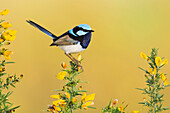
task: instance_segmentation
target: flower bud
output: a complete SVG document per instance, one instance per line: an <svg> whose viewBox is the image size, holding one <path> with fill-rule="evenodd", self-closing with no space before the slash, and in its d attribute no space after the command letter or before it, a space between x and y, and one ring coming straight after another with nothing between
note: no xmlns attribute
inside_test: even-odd
<svg viewBox="0 0 170 113"><path fill-rule="evenodd" d="M82 68L79 66L76 68L79 70Z"/></svg>
<svg viewBox="0 0 170 113"><path fill-rule="evenodd" d="M4 41L4 39L0 38L0 43Z"/></svg>
<svg viewBox="0 0 170 113"><path fill-rule="evenodd" d="M60 65L65 69L66 69L67 66L65 62L64 62Z"/></svg>
<svg viewBox="0 0 170 113"><path fill-rule="evenodd" d="M80 61L81 61L82 57L81 54L79 54L77 60Z"/></svg>
<svg viewBox="0 0 170 113"><path fill-rule="evenodd" d="M113 101L113 105L117 104L118 103L118 99L116 99Z"/></svg>
<svg viewBox="0 0 170 113"><path fill-rule="evenodd" d="M82 86L81 86L77 89L81 90L82 88Z"/></svg>
<svg viewBox="0 0 170 113"><path fill-rule="evenodd" d="M0 72L4 71L3 70L0 66Z"/></svg>
<svg viewBox="0 0 170 113"><path fill-rule="evenodd" d="M10 42L6 42L3 44L7 45L10 45Z"/></svg>
<svg viewBox="0 0 170 113"><path fill-rule="evenodd" d="M141 51L140 55L142 58L147 60L148 59L147 55L142 52Z"/></svg>
<svg viewBox="0 0 170 113"><path fill-rule="evenodd" d="M3 53L7 50L5 48L2 48L1 53Z"/></svg>
<svg viewBox="0 0 170 113"><path fill-rule="evenodd" d="M23 74L22 73L19 77L19 79L22 79L23 78Z"/></svg>

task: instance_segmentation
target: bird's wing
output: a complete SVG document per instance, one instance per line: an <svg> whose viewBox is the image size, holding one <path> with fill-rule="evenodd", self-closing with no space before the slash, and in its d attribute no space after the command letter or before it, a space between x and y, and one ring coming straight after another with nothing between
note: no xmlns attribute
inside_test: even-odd
<svg viewBox="0 0 170 113"><path fill-rule="evenodd" d="M66 45L73 45L78 43L78 41L71 38L70 37L68 34L63 35L62 37L58 37L60 38L56 40L51 44L51 46L55 45L59 46Z"/></svg>
<svg viewBox="0 0 170 113"><path fill-rule="evenodd" d="M58 36L56 36L46 29L34 22L30 20L26 20L29 24L37 28L46 34L54 39L58 38L56 37Z"/></svg>

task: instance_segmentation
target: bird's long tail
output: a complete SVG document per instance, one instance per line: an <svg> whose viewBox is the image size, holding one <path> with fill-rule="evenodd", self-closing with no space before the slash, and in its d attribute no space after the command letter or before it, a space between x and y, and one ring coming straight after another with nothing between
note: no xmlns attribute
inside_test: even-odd
<svg viewBox="0 0 170 113"><path fill-rule="evenodd" d="M26 20L29 24L37 28L46 34L54 39L58 38L58 37L46 29L34 22L30 20Z"/></svg>

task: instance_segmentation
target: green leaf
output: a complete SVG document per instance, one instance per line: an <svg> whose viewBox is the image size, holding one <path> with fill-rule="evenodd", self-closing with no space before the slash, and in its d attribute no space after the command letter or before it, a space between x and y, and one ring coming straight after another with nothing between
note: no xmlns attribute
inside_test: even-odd
<svg viewBox="0 0 170 113"><path fill-rule="evenodd" d="M2 73L1 72L0 77L7 74L8 73Z"/></svg>
<svg viewBox="0 0 170 113"><path fill-rule="evenodd" d="M56 91L62 91L62 89L57 89L59 90L53 90Z"/></svg>
<svg viewBox="0 0 170 113"><path fill-rule="evenodd" d="M111 105L112 99L111 99L109 103L109 107Z"/></svg>
<svg viewBox="0 0 170 113"><path fill-rule="evenodd" d="M89 106L87 106L88 108L97 109L97 108Z"/></svg>
<svg viewBox="0 0 170 113"><path fill-rule="evenodd" d="M16 62L6 62L3 64L7 64L14 63Z"/></svg>
<svg viewBox="0 0 170 113"><path fill-rule="evenodd" d="M165 87L169 87L170 85L165 85L167 86L163 86Z"/></svg>
<svg viewBox="0 0 170 113"><path fill-rule="evenodd" d="M145 104L145 102L140 102L137 104Z"/></svg>
<svg viewBox="0 0 170 113"><path fill-rule="evenodd" d="M79 90L76 92L88 92L84 90L83 90Z"/></svg>
<svg viewBox="0 0 170 113"><path fill-rule="evenodd" d="M4 22L6 20L0 20L0 23Z"/></svg>
<svg viewBox="0 0 170 113"><path fill-rule="evenodd" d="M140 69L144 71L149 74L150 74L148 71L140 67L137 67Z"/></svg>
<svg viewBox="0 0 170 113"><path fill-rule="evenodd" d="M80 81L78 82L85 83L89 83L85 81Z"/></svg>
<svg viewBox="0 0 170 113"><path fill-rule="evenodd" d="M15 86L12 82L10 85L15 88Z"/></svg>
<svg viewBox="0 0 170 113"><path fill-rule="evenodd" d="M6 98L12 94L14 92L12 91L13 92L8 92L5 97Z"/></svg>
<svg viewBox="0 0 170 113"><path fill-rule="evenodd" d="M17 106L15 107L14 107L8 110L8 111L16 109L20 107L21 106Z"/></svg>
<svg viewBox="0 0 170 113"><path fill-rule="evenodd" d="M139 90L145 91L145 89L139 88L135 88Z"/></svg>

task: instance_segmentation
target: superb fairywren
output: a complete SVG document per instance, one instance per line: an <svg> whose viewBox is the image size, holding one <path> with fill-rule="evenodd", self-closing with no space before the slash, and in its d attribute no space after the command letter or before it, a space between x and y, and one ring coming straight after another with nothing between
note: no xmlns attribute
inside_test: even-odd
<svg viewBox="0 0 170 113"><path fill-rule="evenodd" d="M46 34L53 38L53 43L49 46L57 46L62 49L69 58L75 63L79 66L82 67L78 62L71 54L73 53L77 53L85 50L88 46L91 40L92 31L93 32L94 32L89 25L85 24L81 24L77 26L76 26L63 34L61 36L57 36L52 33L46 29L34 22L30 20L27 20L27 22L40 30Z"/></svg>

